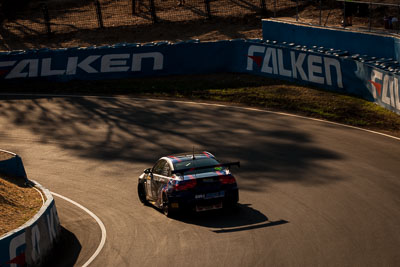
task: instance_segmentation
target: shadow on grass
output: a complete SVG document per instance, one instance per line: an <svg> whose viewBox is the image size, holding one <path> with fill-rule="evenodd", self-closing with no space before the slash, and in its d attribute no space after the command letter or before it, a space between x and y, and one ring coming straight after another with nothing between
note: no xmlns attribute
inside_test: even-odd
<svg viewBox="0 0 400 267"><path fill-rule="evenodd" d="M11 176L0 172L0 179L2 179L19 187L24 187L22 188L30 187L31 185L25 178L21 177Z"/></svg>

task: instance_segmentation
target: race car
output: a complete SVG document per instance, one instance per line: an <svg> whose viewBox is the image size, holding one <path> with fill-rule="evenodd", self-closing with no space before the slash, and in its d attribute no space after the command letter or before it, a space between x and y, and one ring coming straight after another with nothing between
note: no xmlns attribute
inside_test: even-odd
<svg viewBox="0 0 400 267"><path fill-rule="evenodd" d="M235 177L231 173L229 169L232 165L240 167L240 162L234 162L222 164L218 162L214 155L206 151L202 152L177 154L160 158L152 168L145 169L143 174L140 175L138 182L138 196L140 201L145 205L151 204L162 210L165 215L171 217L183 211L192 211L199 212L217 209L228 208L232 208L237 205L239 198L238 188Z"/></svg>

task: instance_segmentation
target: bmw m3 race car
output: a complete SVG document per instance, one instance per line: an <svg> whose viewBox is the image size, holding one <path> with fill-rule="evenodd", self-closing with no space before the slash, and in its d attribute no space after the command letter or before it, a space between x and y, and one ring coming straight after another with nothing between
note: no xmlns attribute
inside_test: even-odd
<svg viewBox="0 0 400 267"><path fill-rule="evenodd" d="M229 167L235 165L240 167L240 162L236 162L221 164L210 152L203 152L199 153L187 153L163 157L158 160L153 168L146 169L142 175L140 175L138 182L138 195L141 202L146 205L151 204L162 210L164 214L170 217L180 211L186 210L199 212L216 209L235 207L239 199L238 188L235 177L230 173Z"/></svg>

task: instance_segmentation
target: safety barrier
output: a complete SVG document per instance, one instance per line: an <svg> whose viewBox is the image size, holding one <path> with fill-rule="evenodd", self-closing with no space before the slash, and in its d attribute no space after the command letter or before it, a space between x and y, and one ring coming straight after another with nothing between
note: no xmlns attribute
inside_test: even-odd
<svg viewBox="0 0 400 267"><path fill-rule="evenodd" d="M163 75L214 72L218 72L226 69L234 52L230 41L224 41L212 43L200 43L196 41L191 41L172 44L167 42L151 43L143 45L137 44L117 44L112 46L64 49L52 50L48 49L32 50L21 52L0 53L0 79L30 78L63 81L78 79L84 80L150 76L155 75Z"/></svg>
<svg viewBox="0 0 400 267"><path fill-rule="evenodd" d="M305 84L310 84L341 93L356 95L368 100L376 103L388 109L400 114L399 80L400 66L397 60L390 59L362 56L358 54L351 55L346 51L326 48L318 46L308 47L291 43L272 41L266 40L257 44L253 44L248 47L247 55L248 55L246 72L276 78L278 78ZM240 66L246 65L243 61Z"/></svg>
<svg viewBox="0 0 400 267"><path fill-rule="evenodd" d="M344 30L336 28L326 28L306 25L296 24L270 19L264 19L262 22L264 40L277 40L309 46L320 46L333 48L347 51L354 54L364 54L380 58L393 58L399 61L400 57L400 39L392 36L384 36L371 33L366 33Z"/></svg>
<svg viewBox="0 0 400 267"><path fill-rule="evenodd" d="M2 150L0 148L0 174L7 176L15 177L20 178L27 179L26 173L21 159L17 154L8 151Z"/></svg>
<svg viewBox="0 0 400 267"><path fill-rule="evenodd" d="M315 46L307 45L281 40L268 39L236 40L209 42L201 42L194 40L172 44L168 42L162 42L146 44L119 44L111 46L52 50L46 49L21 52L0 53L0 81L23 79L66 81L75 79L82 80L171 75L229 72L246 73L260 75L292 81L305 84L309 84L334 91L356 95L375 102L384 107L400 114L399 85L400 66L398 61L392 58L385 58L378 54L367 56L356 54L352 51L323 46L318 38L314 38ZM269 30L264 28L264 37L268 36L265 32ZM283 35L279 38L287 38Z"/></svg>
<svg viewBox="0 0 400 267"><path fill-rule="evenodd" d="M59 237L60 233L60 225L55 202L49 191L36 182L29 181L44 194L46 201L36 215L23 225L12 231L0 237L0 266L41 266L50 254L53 246ZM14 169L14 165L11 164L11 171L7 172L8 176L14 173L21 174L24 169L21 161L21 165L19 165L20 170ZM19 158L16 154L2 150L1 153L10 153L11 158Z"/></svg>

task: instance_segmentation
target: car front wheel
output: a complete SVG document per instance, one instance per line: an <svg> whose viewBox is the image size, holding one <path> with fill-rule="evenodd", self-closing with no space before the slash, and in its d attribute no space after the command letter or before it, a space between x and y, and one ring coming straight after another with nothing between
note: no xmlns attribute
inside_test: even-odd
<svg viewBox="0 0 400 267"><path fill-rule="evenodd" d="M139 183L138 186L138 195L140 202L144 204L144 205L148 205L148 202L146 198L146 194L145 190L144 185L143 183Z"/></svg>

